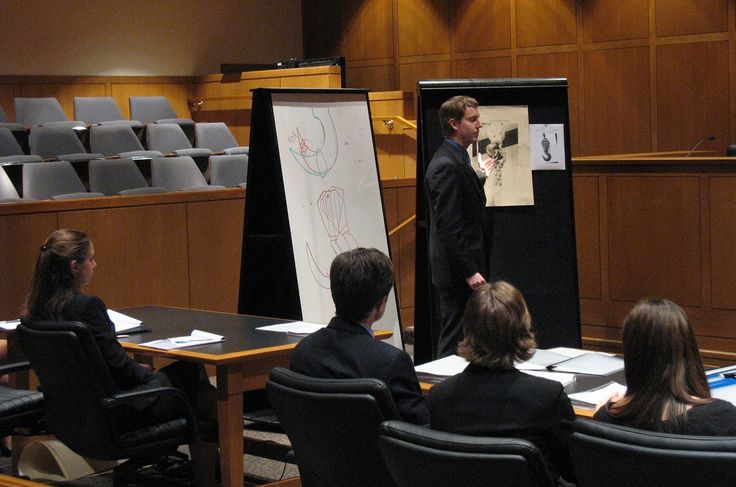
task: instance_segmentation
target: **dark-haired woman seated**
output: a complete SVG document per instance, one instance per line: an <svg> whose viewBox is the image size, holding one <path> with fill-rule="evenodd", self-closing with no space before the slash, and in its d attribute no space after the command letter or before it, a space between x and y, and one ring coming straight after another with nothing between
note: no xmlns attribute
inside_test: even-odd
<svg viewBox="0 0 736 487"><path fill-rule="evenodd" d="M574 419L574 412L570 401L559 382L529 375L514 368L514 362L528 360L533 353L531 349L535 347L535 339L531 327L531 318L521 292L508 282L499 281L482 285L474 292L467 304L462 321L464 339L458 344L458 354L471 362L463 372L431 388L428 400L431 427L438 430L476 436L496 436L524 438L536 444L544 454L553 477L559 475L569 481L574 479L565 440L565 424Z"/></svg>
<svg viewBox="0 0 736 487"><path fill-rule="evenodd" d="M627 390L625 396L613 398L597 411L594 418L601 421L654 431L693 435L720 436L736 436L736 407L727 401L712 399L692 326L682 309L675 303L662 299L644 299L635 305L624 321L623 344Z"/></svg>
<svg viewBox="0 0 736 487"><path fill-rule="evenodd" d="M174 385L182 391L191 399L201 419L214 419L215 390L209 383L201 365L183 362L176 362L155 372L150 366L137 363L131 359L116 338L114 326L108 315L106 306L99 297L83 294L80 289L91 281L96 266L94 245L84 232L76 230L62 229L54 232L48 237L39 250L31 291L27 299L24 319L40 320L78 321L90 328L117 387L122 391ZM138 426L139 421L151 422L178 414L179 405L169 396L155 399L147 398L134 404L125 419L129 426Z"/></svg>

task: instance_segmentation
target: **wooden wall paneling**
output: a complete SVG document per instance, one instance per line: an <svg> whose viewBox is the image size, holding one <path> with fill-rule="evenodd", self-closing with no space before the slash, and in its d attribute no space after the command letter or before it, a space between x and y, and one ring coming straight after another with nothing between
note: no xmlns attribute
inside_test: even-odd
<svg viewBox="0 0 736 487"><path fill-rule="evenodd" d="M562 77L568 79L568 106L570 122L570 135L572 155L582 154L579 107L580 87L578 69L578 57L577 52L571 51L569 52L553 52L538 54L518 55L517 60L517 69L518 77Z"/></svg>
<svg viewBox="0 0 736 487"><path fill-rule="evenodd" d="M516 0L516 43L517 47L551 46L565 44L575 44L577 36L577 16L575 0Z"/></svg>
<svg viewBox="0 0 736 487"><path fill-rule="evenodd" d="M400 302L403 327L414 325L414 321L415 271L416 225L413 221L397 232L399 239L400 271L398 285L401 291L401 302ZM397 189L398 210L399 224L414 216L416 212L416 188L413 182L406 187L401 187Z"/></svg>
<svg viewBox="0 0 736 487"><path fill-rule="evenodd" d="M59 228L76 228L87 232L94 244L98 266L91 284L85 290L90 293L101 296L109 307L149 305L189 306L189 287L186 207L183 203L76 211L66 211L59 213Z"/></svg>
<svg viewBox="0 0 736 487"><path fill-rule="evenodd" d="M69 120L75 120L74 113L73 98L77 96L106 96L106 87L104 82L72 82L36 83L29 81L21 82L19 97L53 97L58 100Z"/></svg>
<svg viewBox="0 0 736 487"><path fill-rule="evenodd" d="M506 49L511 48L511 23L510 4L509 0L455 0L453 4L452 21L453 31L454 51L459 53Z"/></svg>
<svg viewBox="0 0 736 487"><path fill-rule="evenodd" d="M601 252L599 231L600 227L599 204L599 176L573 176L573 189L575 220L579 292L580 298L598 299L602 298L601 284L602 280L601 267Z"/></svg>
<svg viewBox="0 0 736 487"><path fill-rule="evenodd" d="M334 57L342 54L343 45L342 40L341 11L343 0L309 0L302 2L302 31L304 58Z"/></svg>
<svg viewBox="0 0 736 487"><path fill-rule="evenodd" d="M404 166L404 147L403 135L400 131L398 135L375 133L376 148L379 164L379 171L381 179L390 179L407 177Z"/></svg>
<svg viewBox="0 0 736 487"><path fill-rule="evenodd" d="M404 146L404 160L403 164L404 168L404 177L411 178L416 178L416 168L417 136L417 131L413 129L405 129L403 138Z"/></svg>
<svg viewBox="0 0 736 487"><path fill-rule="evenodd" d="M736 176L726 176L718 177L714 176L709 179L710 213L710 219L708 223L710 228L710 272L711 306L715 308L736 310L736 287L734 283L736 279L736 224L736 204Z"/></svg>
<svg viewBox="0 0 736 487"><path fill-rule="evenodd" d="M57 229L57 212L49 212L26 215L0 215L0 270L0 290L0 320L16 319L21 313L26 297L29 291L39 248L50 234Z"/></svg>
<svg viewBox="0 0 736 487"><path fill-rule="evenodd" d="M398 192L396 187L390 186L387 187L382 184L382 197L387 230L389 232L398 225L399 221L398 214ZM399 311L401 314L402 302L402 296L399 284L401 280L401 255L399 249L399 234L394 234L389 237L390 252L394 270L395 284L394 288L399 305ZM403 324L403 314L402 316L402 326Z"/></svg>
<svg viewBox="0 0 736 487"><path fill-rule="evenodd" d="M351 65L350 61L347 61L346 74L347 87L354 88L366 88L375 91L390 91L394 89L395 85L395 67L392 59L386 64L377 65L359 66Z"/></svg>
<svg viewBox="0 0 736 487"><path fill-rule="evenodd" d="M190 308L237 313L244 214L244 199L187 203L187 222L189 273Z"/></svg>
<svg viewBox="0 0 736 487"><path fill-rule="evenodd" d="M344 42L343 55L349 60L363 60L389 58L394 55L393 49L394 43L392 7L392 0L346 0L341 3L342 15L342 31Z"/></svg>
<svg viewBox="0 0 736 487"><path fill-rule="evenodd" d="M715 136L715 141L707 141L699 146L699 150L715 150L720 154L724 154L730 142L730 107L724 101L729 99L729 50L728 41L663 45L656 48L657 76L657 150L690 150L702 137Z"/></svg>
<svg viewBox="0 0 736 487"><path fill-rule="evenodd" d="M659 296L671 299L683 306L701 307L701 288L700 183L697 176L618 176L609 178L609 256L610 296L612 300L635 302L646 296Z"/></svg>
<svg viewBox="0 0 736 487"><path fill-rule="evenodd" d="M169 100L178 117L185 118L191 117L188 101L191 89L189 81L180 81L182 82L162 83L129 83L123 82L117 83L113 83L111 87L112 94L126 118L130 118L129 101L129 96L166 96Z"/></svg>
<svg viewBox="0 0 736 487"><path fill-rule="evenodd" d="M695 3L691 0L655 0L656 35L662 37L704 33L727 32L729 23L728 16L728 6L729 0L699 0Z"/></svg>
<svg viewBox="0 0 736 487"><path fill-rule="evenodd" d="M426 62L420 62L402 63L399 67L400 89L403 91L415 92L416 86L418 80L443 79L453 78L452 69L450 61L428 61Z"/></svg>
<svg viewBox="0 0 736 487"><path fill-rule="evenodd" d="M455 77L460 79L465 78L507 78L512 77L512 60L510 56L504 56L500 57L496 57L472 59L457 59L455 62Z"/></svg>
<svg viewBox="0 0 736 487"><path fill-rule="evenodd" d="M586 155L647 152L652 150L651 129L651 107L650 84L649 49L645 47L599 49L584 51L584 84L583 89L585 113L585 151Z"/></svg>
<svg viewBox="0 0 736 487"><path fill-rule="evenodd" d="M0 103L9 121L15 121L14 110L15 86L11 83L0 83Z"/></svg>
<svg viewBox="0 0 736 487"><path fill-rule="evenodd" d="M583 20L583 38L585 42L617 41L635 39L647 39L649 35L649 1L635 0L596 1L579 0L582 6Z"/></svg>
<svg viewBox="0 0 736 487"><path fill-rule="evenodd" d="M398 56L409 56L446 53L450 53L450 40L449 21L450 17L449 0L400 0L398 4Z"/></svg>

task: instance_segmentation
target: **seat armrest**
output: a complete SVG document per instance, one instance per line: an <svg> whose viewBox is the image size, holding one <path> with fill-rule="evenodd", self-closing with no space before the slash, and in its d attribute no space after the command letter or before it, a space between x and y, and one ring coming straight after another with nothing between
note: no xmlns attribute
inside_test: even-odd
<svg viewBox="0 0 736 487"><path fill-rule="evenodd" d="M0 375L2 375L20 371L27 370L31 368L29 361L17 361L19 362L8 363L0 365Z"/></svg>
<svg viewBox="0 0 736 487"><path fill-rule="evenodd" d="M111 410L130 403L140 398L153 396L170 395L179 399L185 409L186 413L189 418L194 418L193 409L186 395L180 390L173 387L157 387L155 388L122 392L102 399L101 404L104 409Z"/></svg>

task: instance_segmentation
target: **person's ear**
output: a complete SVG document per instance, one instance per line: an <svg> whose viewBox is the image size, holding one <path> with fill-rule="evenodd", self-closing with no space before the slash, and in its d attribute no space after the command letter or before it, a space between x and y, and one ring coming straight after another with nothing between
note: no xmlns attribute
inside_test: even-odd
<svg viewBox="0 0 736 487"><path fill-rule="evenodd" d="M457 119L451 118L448 121L448 123L454 132L458 130L460 123Z"/></svg>
<svg viewBox="0 0 736 487"><path fill-rule="evenodd" d="M79 262L76 260L72 260L70 264L71 271L74 273L76 273L79 271L80 267Z"/></svg>

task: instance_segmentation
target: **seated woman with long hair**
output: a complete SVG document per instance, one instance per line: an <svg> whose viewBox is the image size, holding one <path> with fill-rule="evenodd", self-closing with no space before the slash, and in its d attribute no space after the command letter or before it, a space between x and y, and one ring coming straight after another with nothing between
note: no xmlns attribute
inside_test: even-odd
<svg viewBox="0 0 736 487"><path fill-rule="evenodd" d="M565 441L565 426L574 419L574 412L570 401L559 382L533 376L517 370L513 362L529 360L536 344L526 303L520 291L505 281L486 283L474 291L468 302L461 322L464 336L458 347L458 354L470 362L463 372L436 385L430 391L428 399L431 427L438 430L476 436L495 436L523 438L533 442L543 452L552 476L560 475L567 481L575 480Z"/></svg>
<svg viewBox="0 0 736 487"><path fill-rule="evenodd" d="M40 247L30 293L27 299L23 320L78 321L87 326L92 333L117 387L122 391L173 385L183 391L191 400L199 416L204 419L214 419L214 389L209 383L201 365L183 362L176 362L156 372L150 366L136 363L126 352L116 338L114 326L108 315L106 306L99 297L83 294L80 289L91 281L96 266L94 245L84 232L62 228L52 233ZM178 414L179 404L169 396L156 398L147 398L132 404L130 413L124 419L132 427L140 421L151 422Z"/></svg>
<svg viewBox="0 0 736 487"><path fill-rule="evenodd" d="M736 436L736 407L728 402L712 398L704 371L692 325L681 308L671 301L664 299L643 299L635 305L624 321L623 346L627 390L625 396L613 398L596 412L594 418L598 420L648 430L681 434L715 436Z"/></svg>

